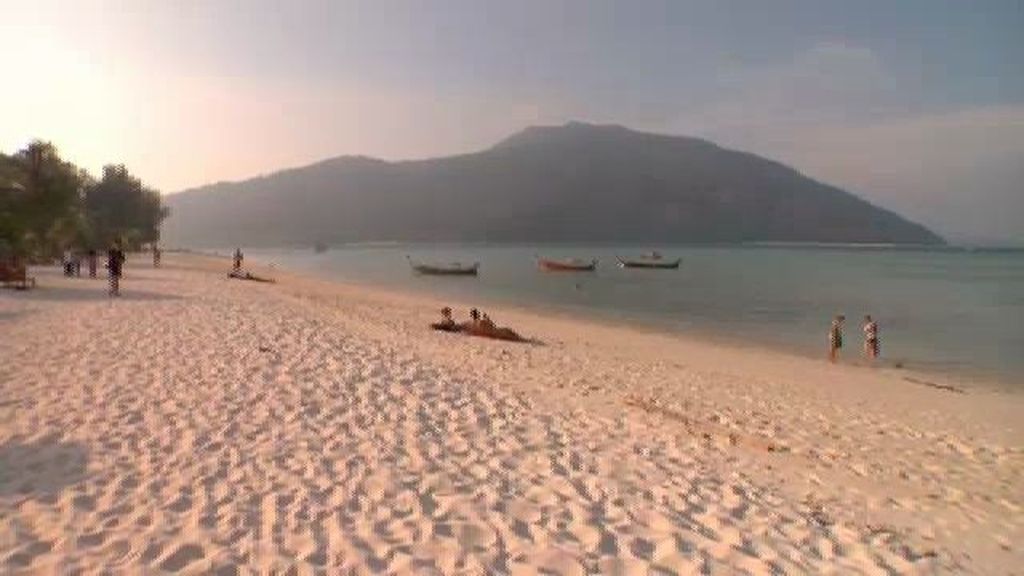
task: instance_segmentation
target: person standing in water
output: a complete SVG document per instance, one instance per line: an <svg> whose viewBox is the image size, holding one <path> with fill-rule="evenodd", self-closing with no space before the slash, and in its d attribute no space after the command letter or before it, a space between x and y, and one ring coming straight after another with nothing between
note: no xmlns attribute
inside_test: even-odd
<svg viewBox="0 0 1024 576"><path fill-rule="evenodd" d="M879 350L878 325L870 315L865 315L864 320L863 331L865 339L864 344L864 348L865 354L872 362L876 360L879 354Z"/></svg>
<svg viewBox="0 0 1024 576"><path fill-rule="evenodd" d="M119 280L122 274L122 267L124 259L124 255L118 243L114 243L108 251L108 259L107 263L110 287L109 292L109 296L119 296Z"/></svg>
<svg viewBox="0 0 1024 576"><path fill-rule="evenodd" d="M832 363L836 362L839 350L842 346L842 325L846 317L842 315L837 315L832 321L828 335L829 343L829 358Z"/></svg>

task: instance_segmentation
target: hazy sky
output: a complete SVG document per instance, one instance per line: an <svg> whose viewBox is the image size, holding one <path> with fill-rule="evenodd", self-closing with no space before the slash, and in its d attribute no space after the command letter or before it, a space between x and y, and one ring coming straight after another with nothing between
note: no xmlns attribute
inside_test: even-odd
<svg viewBox="0 0 1024 576"><path fill-rule="evenodd" d="M219 180L239 179L340 154L362 154L390 159L425 157L478 150L525 126L578 120L622 124L638 129L706 137L718 143L771 157L925 223L953 240L1024 240L1024 2L761 0L570 2L517 0L316 2L274 0L125 2L0 0L0 149L11 152L32 138L51 139L70 159L96 172L104 162L120 162L166 193Z"/></svg>

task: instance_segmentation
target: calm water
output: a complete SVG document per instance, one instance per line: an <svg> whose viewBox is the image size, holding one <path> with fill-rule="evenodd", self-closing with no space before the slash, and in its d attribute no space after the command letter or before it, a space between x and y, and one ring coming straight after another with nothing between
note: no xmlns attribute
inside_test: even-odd
<svg viewBox="0 0 1024 576"><path fill-rule="evenodd" d="M615 255L637 255L651 247L577 246L411 246L337 247L316 255L311 249L249 251L246 256L287 269L325 277L452 296L457 303L469 304L496 302L540 307L607 319L624 319L718 338L783 348L803 354L824 355L829 318L839 312L847 316L845 357L849 360L860 354L862 316L868 312L879 321L883 356L889 364L900 362L909 368L950 372L967 377L995 378L1012 385L1024 385L1024 252L973 252L892 249L860 249L769 247L657 247L668 258L682 257L680 270L624 270L615 266ZM480 261L482 274L476 278L445 278L414 276L405 259L406 254L425 262ZM598 258L601 262L596 273L545 273L536 269L534 256Z"/></svg>

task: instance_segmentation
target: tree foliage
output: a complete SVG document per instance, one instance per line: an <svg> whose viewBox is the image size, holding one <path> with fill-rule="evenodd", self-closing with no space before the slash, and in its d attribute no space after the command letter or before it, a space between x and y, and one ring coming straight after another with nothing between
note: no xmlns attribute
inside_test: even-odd
<svg viewBox="0 0 1024 576"><path fill-rule="evenodd" d="M124 165L106 165L103 170L102 178L87 188L85 195L85 208L90 217L94 239L101 244L105 245L119 239L126 242L131 246L148 243L153 243L159 241L159 227L161 222L168 214L168 209L162 206L160 194L155 190L147 187L137 178L131 175Z"/></svg>
<svg viewBox="0 0 1024 576"><path fill-rule="evenodd" d="M54 145L36 140L13 155L0 154L0 252L11 252L37 259L51 258L66 248L101 248L116 240L121 240L130 248L159 240L159 225L168 213L158 192L146 186L122 165L106 165L101 179L95 180L84 170L62 159Z"/></svg>

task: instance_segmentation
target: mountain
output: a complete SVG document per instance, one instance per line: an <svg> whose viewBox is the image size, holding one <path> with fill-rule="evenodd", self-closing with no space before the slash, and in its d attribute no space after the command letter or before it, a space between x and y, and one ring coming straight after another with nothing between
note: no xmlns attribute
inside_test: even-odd
<svg viewBox="0 0 1024 576"><path fill-rule="evenodd" d="M622 127L571 123L561 126L530 127L481 152L427 160L390 162L361 157L341 157L244 181L204 186L164 197L172 212L163 229L164 243L175 246L280 246L363 241L432 241L551 242L592 241L632 243L777 241L782 242L943 243L942 239L929 230L840 189L809 179L791 168L756 155L725 149L705 140L638 132Z"/></svg>

